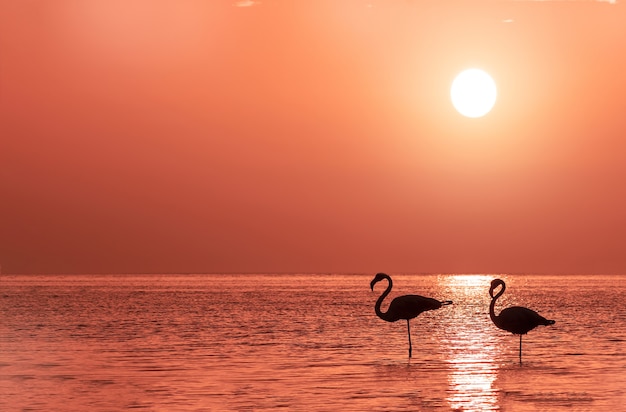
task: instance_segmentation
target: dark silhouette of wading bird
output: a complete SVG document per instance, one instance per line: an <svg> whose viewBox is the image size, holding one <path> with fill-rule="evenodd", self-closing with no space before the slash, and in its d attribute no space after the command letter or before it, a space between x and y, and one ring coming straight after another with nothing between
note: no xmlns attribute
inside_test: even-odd
<svg viewBox="0 0 626 412"><path fill-rule="evenodd" d="M425 311L438 309L442 306L452 304L452 301L442 301L417 295L405 295L394 298L390 304L386 312L381 312L381 305L386 296L390 293L393 285L391 277L384 273L378 273L370 283L372 291L374 290L374 285L385 278L388 282L388 286L378 299L375 305L375 312L378 317L388 322L394 322L403 319L407 319L407 327L409 346L409 358L412 358L412 349L410 329L410 325L409 321Z"/></svg>
<svg viewBox="0 0 626 412"><path fill-rule="evenodd" d="M490 317L493 323L499 328L520 336L519 353L519 357L520 365L522 362L522 336L539 325L551 325L556 322L553 320L548 320L534 311L525 307L515 306L503 309L497 317L494 310L496 301L504 292L506 288L505 282L500 279L494 279L491 283L489 293L492 298L490 305ZM501 290L494 296L493 291L501 285Z"/></svg>

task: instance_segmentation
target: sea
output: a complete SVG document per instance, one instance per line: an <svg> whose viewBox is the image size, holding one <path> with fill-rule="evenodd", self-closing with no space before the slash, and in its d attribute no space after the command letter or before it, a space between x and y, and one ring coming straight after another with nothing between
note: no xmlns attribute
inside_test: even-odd
<svg viewBox="0 0 626 412"><path fill-rule="evenodd" d="M392 298L406 294L417 294L442 300L452 300L454 304L421 314L410 322L414 356L408 357L407 321L388 323L375 316L374 304L388 283L383 281L369 289L374 273L352 274L75 275L1 275L0 280L0 411L9 411L559 411L613 411L626 409L626 276L513 275L393 274L393 289L383 304L384 311ZM523 359L519 360L519 337L495 327L489 316L489 285L493 278L502 278L508 287L496 306L496 312L513 305L527 306L557 323L538 327L523 337Z"/></svg>

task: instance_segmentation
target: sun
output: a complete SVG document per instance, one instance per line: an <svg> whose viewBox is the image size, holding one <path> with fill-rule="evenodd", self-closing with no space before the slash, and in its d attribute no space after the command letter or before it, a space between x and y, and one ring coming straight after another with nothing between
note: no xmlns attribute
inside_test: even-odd
<svg viewBox="0 0 626 412"><path fill-rule="evenodd" d="M456 110L464 116L472 118L477 118L485 115L490 112L496 102L497 92L496 84L490 75L486 72L480 69L473 68L465 70L457 75L452 84L450 92L452 103Z"/></svg>

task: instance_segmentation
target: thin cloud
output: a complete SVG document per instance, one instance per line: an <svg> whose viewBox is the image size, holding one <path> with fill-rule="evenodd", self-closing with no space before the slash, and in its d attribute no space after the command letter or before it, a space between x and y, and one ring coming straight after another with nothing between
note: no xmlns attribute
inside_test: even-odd
<svg viewBox="0 0 626 412"><path fill-rule="evenodd" d="M261 3L260 1L250 0L242 0L237 2L233 5L236 7L251 7L257 5Z"/></svg>

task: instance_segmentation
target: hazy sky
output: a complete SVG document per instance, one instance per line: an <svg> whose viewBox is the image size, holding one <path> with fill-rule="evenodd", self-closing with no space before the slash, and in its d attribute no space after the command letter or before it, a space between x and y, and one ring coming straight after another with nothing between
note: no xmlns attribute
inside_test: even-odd
<svg viewBox="0 0 626 412"><path fill-rule="evenodd" d="M619 2L573 1L264 0L260 1L156 0L0 0L0 261L3 273L188 272L245 272L626 273L626 5ZM499 94L493 111L481 119L468 119L458 114L450 103L449 88L455 74L468 67L481 67L495 78Z"/></svg>

